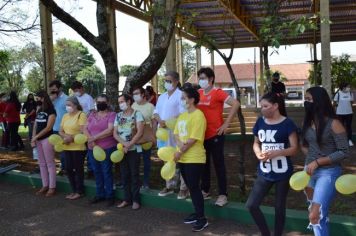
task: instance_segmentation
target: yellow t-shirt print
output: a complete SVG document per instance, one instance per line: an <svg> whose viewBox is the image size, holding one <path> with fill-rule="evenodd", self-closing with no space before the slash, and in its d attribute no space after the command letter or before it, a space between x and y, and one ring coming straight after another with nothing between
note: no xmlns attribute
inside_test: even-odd
<svg viewBox="0 0 356 236"><path fill-rule="evenodd" d="M204 140L206 128L206 120L204 114L198 109L191 113L185 112L181 114L178 118L174 133L178 136L181 142L185 143L189 139L193 139L197 140L192 147L189 148L182 156L179 162L184 163L206 163L206 158L204 146Z"/></svg>

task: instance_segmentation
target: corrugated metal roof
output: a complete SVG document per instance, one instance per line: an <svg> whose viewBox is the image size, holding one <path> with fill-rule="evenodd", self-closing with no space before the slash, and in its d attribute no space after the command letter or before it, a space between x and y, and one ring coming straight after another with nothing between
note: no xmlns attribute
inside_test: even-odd
<svg viewBox="0 0 356 236"><path fill-rule="evenodd" d="M266 0L181 0L179 14L183 22L181 30L183 36L187 37L193 41L197 35L205 34L214 40L219 48L229 48L231 44L231 39L225 35L228 28L234 29L236 33L234 47L241 47L259 46L258 33L266 13ZM356 0L330 0L331 41L351 41L356 40ZM296 19L302 16L312 16L318 12L320 0L286 0L281 3L280 9L280 13L289 19ZM144 13L152 3L152 0L111 0L116 4L113 4L117 9L135 17L148 21L149 19ZM314 42L314 32L310 30L296 37L287 37L282 44L291 44L310 43ZM317 30L315 40L320 43L320 32ZM187 27L184 23L192 21L192 27Z"/></svg>

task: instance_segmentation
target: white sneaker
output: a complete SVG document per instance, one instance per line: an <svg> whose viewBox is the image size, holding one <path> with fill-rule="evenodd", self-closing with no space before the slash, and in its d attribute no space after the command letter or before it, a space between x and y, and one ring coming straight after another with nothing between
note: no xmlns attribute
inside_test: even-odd
<svg viewBox="0 0 356 236"><path fill-rule="evenodd" d="M205 201L206 200L211 199L211 196L209 192L206 192L202 190L202 194Z"/></svg>
<svg viewBox="0 0 356 236"><path fill-rule="evenodd" d="M349 145L350 147L354 146L353 142L351 141L353 140L349 140Z"/></svg>
<svg viewBox="0 0 356 236"><path fill-rule="evenodd" d="M225 195L219 195L215 203L215 205L222 207L228 203L227 198L227 196Z"/></svg>
<svg viewBox="0 0 356 236"><path fill-rule="evenodd" d="M174 191L172 189L164 188L158 193L158 196L163 196L161 197L166 196L174 193Z"/></svg>
<svg viewBox="0 0 356 236"><path fill-rule="evenodd" d="M180 190L177 196L178 201L179 200L186 199L189 195L189 190Z"/></svg>

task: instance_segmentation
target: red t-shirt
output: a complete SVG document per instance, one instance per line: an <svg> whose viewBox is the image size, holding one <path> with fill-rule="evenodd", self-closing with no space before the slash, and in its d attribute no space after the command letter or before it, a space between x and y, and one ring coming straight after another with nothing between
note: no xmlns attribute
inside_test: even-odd
<svg viewBox="0 0 356 236"><path fill-rule="evenodd" d="M11 102L12 103L7 103L5 110L6 115L7 113L6 119L5 117L6 122L11 123L19 123L20 121L20 111L16 109L16 105L15 104Z"/></svg>
<svg viewBox="0 0 356 236"><path fill-rule="evenodd" d="M0 122L5 122L5 120L3 116L6 106L6 103L4 102L0 102Z"/></svg>
<svg viewBox="0 0 356 236"><path fill-rule="evenodd" d="M208 94L204 95L204 90L199 88L200 99L200 103L199 101L198 107L204 114L207 121L207 127L205 135L205 139L211 138L217 135L217 130L224 124L223 117L223 112L224 104L229 96L227 93L222 90L217 88L213 88Z"/></svg>

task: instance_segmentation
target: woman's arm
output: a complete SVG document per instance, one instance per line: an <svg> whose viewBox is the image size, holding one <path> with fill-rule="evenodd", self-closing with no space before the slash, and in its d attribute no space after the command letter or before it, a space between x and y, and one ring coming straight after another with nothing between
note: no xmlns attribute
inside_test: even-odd
<svg viewBox="0 0 356 236"><path fill-rule="evenodd" d="M186 143L183 143L181 147L179 147L179 151L174 154L174 159L176 162L179 161L179 160L183 154L189 150L197 141L196 139L188 139ZM178 141L179 139L178 134L177 136L176 134L175 136L178 137Z"/></svg>
<svg viewBox="0 0 356 236"><path fill-rule="evenodd" d="M125 141L120 137L117 131L118 130L118 126L114 126L113 131L113 136L116 141L122 144L124 144Z"/></svg>
<svg viewBox="0 0 356 236"><path fill-rule="evenodd" d="M53 114L52 114L48 117L47 126L37 134L34 132L33 134L32 141L35 141L39 139L37 138L40 138L52 130L55 122L56 116ZM35 126L37 126L37 122L35 122L36 125ZM35 127L34 126L34 131L35 131Z"/></svg>
<svg viewBox="0 0 356 236"><path fill-rule="evenodd" d="M109 127L98 134L91 137L93 139L90 141L94 141L108 137L113 135L113 123L109 123L108 126Z"/></svg>
<svg viewBox="0 0 356 236"><path fill-rule="evenodd" d="M296 154L298 150L298 139L297 134L295 131L288 136L290 146L287 148L286 149L274 150L267 151L264 155L267 159L272 159L279 156L292 156Z"/></svg>
<svg viewBox="0 0 356 236"><path fill-rule="evenodd" d="M263 161L266 160L266 159L263 153L262 152L261 148L261 144L257 136L254 137L253 150L255 154L258 159Z"/></svg>

